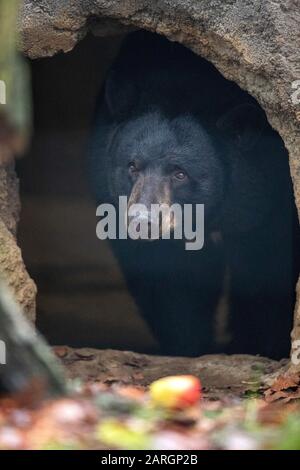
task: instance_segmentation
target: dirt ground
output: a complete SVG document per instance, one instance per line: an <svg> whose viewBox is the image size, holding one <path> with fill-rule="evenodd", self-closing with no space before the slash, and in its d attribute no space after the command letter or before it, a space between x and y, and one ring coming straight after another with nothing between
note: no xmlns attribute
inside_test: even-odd
<svg viewBox="0 0 300 470"><path fill-rule="evenodd" d="M61 346L53 349L64 365L69 379L69 396L39 401L36 387L21 395L0 398L0 449L67 450L87 449L148 450L207 450L300 449L300 399L299 377L287 375L284 360L280 363L263 358L247 356L206 356L194 359L161 357L113 350L77 349Z"/></svg>

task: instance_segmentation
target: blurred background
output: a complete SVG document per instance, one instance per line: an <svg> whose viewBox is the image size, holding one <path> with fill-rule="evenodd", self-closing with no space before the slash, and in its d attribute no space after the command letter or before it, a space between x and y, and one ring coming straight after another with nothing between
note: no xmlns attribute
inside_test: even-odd
<svg viewBox="0 0 300 470"><path fill-rule="evenodd" d="M32 83L34 118L34 134L27 155L18 161L17 170L20 180L22 209L17 239L27 268L38 287L37 306L37 326L51 344L66 344L77 347L84 346L127 349L146 352L155 352L156 345L147 328L137 313L136 306L128 293L117 264L111 253L108 243L98 240L95 231L97 221L95 213L96 207L91 195L87 178L86 157L88 136L96 98L108 68L119 49L123 37L103 38L88 36L70 53L57 55L51 58L29 61L32 75Z"/></svg>

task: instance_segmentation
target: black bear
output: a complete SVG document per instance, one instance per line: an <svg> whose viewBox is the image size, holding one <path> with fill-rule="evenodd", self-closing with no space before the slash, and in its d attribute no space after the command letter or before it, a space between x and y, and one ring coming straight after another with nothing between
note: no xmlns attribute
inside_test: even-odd
<svg viewBox="0 0 300 470"><path fill-rule="evenodd" d="M224 352L252 353L278 358L287 356L289 352L296 281L299 268L296 246L299 239L298 224L286 151L280 138L269 125L263 112L254 99L232 82L221 76L214 66L184 47L157 35L137 31L128 36L108 75L97 104L90 149L90 174L97 203L112 203L117 209L119 196L128 196L128 206L142 202L147 209L153 204L193 204L204 204L204 244L201 250L185 250L185 240L159 238L154 241L120 239L111 242L124 274L130 291L165 354L192 356L216 352L220 349L215 340L215 314L226 276L229 299L229 328L231 339Z"/></svg>

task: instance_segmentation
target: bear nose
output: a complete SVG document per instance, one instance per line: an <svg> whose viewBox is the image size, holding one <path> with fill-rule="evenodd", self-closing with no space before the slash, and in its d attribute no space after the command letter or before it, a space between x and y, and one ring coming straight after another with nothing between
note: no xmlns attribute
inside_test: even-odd
<svg viewBox="0 0 300 470"><path fill-rule="evenodd" d="M134 210L134 213L129 217L131 220L135 219L136 221L138 220L143 223L145 224L147 222L151 224L154 220L152 216L151 210L147 208L146 209L146 205L144 209L139 207L138 209Z"/></svg>
<svg viewBox="0 0 300 470"><path fill-rule="evenodd" d="M151 216L151 212L147 210L143 211L140 211L140 212L136 214L136 218L142 222L145 223L147 221L150 225L152 220Z"/></svg>
<svg viewBox="0 0 300 470"><path fill-rule="evenodd" d="M134 223L136 227L137 231L141 231L142 226L144 231L145 232L147 233L147 238L152 240L152 223L154 226L155 222L155 221L152 216L150 211L146 210L139 210L141 211L137 211L137 213L133 215L128 218L129 223L134 222Z"/></svg>

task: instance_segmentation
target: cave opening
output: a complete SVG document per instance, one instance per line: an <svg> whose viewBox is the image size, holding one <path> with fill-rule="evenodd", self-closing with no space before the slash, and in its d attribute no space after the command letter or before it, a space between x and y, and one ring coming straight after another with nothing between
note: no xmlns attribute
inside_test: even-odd
<svg viewBox="0 0 300 470"><path fill-rule="evenodd" d="M22 208L18 237L26 265L38 288L37 303L37 327L44 334L51 344L67 344L74 347L89 346L154 350L155 344L143 323L138 317L134 303L128 294L120 272L107 243L97 241L95 234L95 205L88 185L85 159L86 145L95 99L108 68L120 45L121 38L107 39L89 36L68 54L59 54L53 58L31 61L34 114L34 134L28 154L18 163ZM125 327L127 332L125 339L123 334Z"/></svg>
<svg viewBox="0 0 300 470"><path fill-rule="evenodd" d="M95 100L107 71L118 53L124 36L119 36L103 38L88 36L66 55L61 53L51 58L32 60L30 64L32 73L34 114L34 134L28 154L18 162L17 170L20 180L20 189L22 208L18 234L18 240L27 269L38 286L37 305L37 326L51 344L66 344L70 346L122 349L151 353L158 353L158 347L146 324L139 315L137 306L127 290L123 276L107 242L99 242L95 235L95 205L88 182L86 167L86 149ZM220 344L226 343L228 336L227 326L228 304L225 298L221 296L218 309L217 333Z"/></svg>

